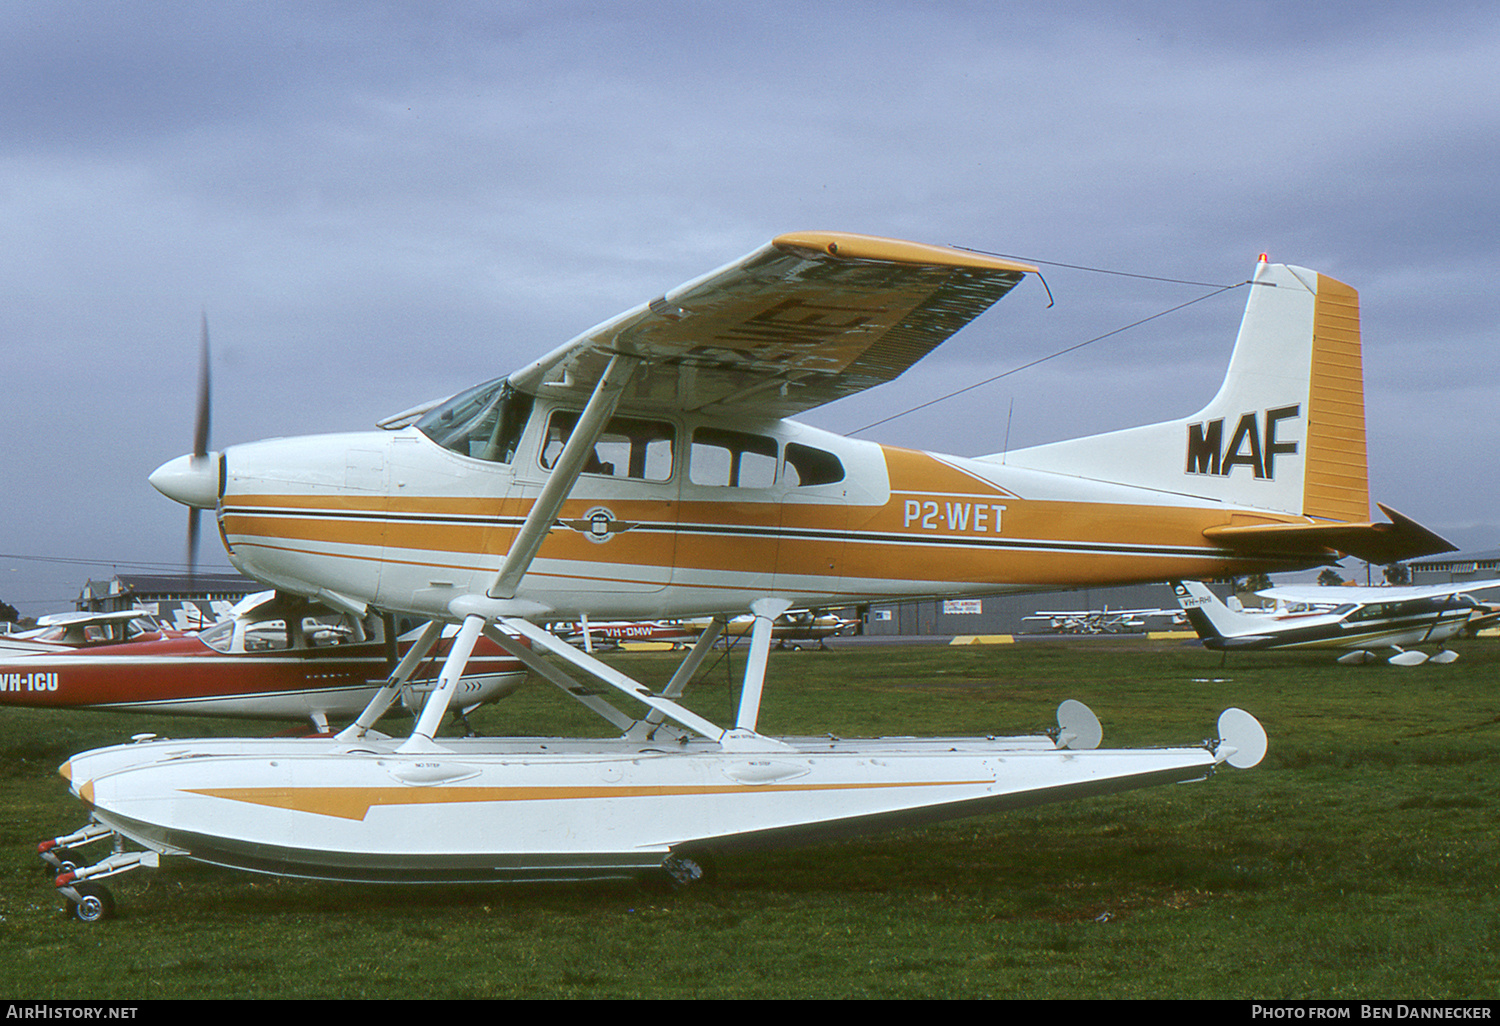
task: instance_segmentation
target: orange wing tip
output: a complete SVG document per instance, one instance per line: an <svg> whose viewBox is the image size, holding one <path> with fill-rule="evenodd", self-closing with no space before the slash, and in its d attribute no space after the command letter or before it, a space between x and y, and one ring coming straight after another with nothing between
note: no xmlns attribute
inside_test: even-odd
<svg viewBox="0 0 1500 1026"><path fill-rule="evenodd" d="M851 233L811 231L778 235L772 243L779 248L807 250L843 259L868 260L934 266L948 266L1020 273L1037 273L1038 269L1031 265L968 250Z"/></svg>

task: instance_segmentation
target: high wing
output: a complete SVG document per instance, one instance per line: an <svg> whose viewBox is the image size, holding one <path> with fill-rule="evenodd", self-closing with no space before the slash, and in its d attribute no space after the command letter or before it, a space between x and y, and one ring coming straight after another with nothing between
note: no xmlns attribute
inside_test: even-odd
<svg viewBox="0 0 1500 1026"><path fill-rule="evenodd" d="M1465 594L1500 587L1500 579L1419 586L1384 586L1372 587L1350 586L1279 586L1255 592L1259 596L1291 602L1313 604L1339 604L1350 603L1395 602L1457 594Z"/></svg>
<svg viewBox="0 0 1500 1026"><path fill-rule="evenodd" d="M633 407L777 418L789 416L894 379L1006 294L1033 266L956 249L846 233L807 232L781 235L757 251L595 327L515 374L508 380L522 392L587 399L612 356L621 355L641 360L621 401Z"/></svg>
<svg viewBox="0 0 1500 1026"><path fill-rule="evenodd" d="M75 627L125 622L134 619L153 617L149 610L135 608L107 612L89 611L49 614L37 618L36 624L41 628L61 626Z"/></svg>

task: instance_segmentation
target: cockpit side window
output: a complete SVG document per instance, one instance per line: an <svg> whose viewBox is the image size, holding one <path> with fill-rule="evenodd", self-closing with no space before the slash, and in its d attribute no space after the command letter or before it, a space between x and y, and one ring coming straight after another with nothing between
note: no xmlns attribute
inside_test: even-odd
<svg viewBox="0 0 1500 1026"><path fill-rule="evenodd" d="M675 442L675 428L667 422L615 416L610 420L600 435L583 468L584 474L652 481L667 481L671 476ZM540 457L542 466L550 470L555 466L579 418L578 412L556 411L551 416Z"/></svg>
<svg viewBox="0 0 1500 1026"><path fill-rule="evenodd" d="M802 487L836 483L844 479L845 473L842 463L834 454L798 443L790 442L786 445L782 477L783 484L789 487Z"/></svg>
<svg viewBox="0 0 1500 1026"><path fill-rule="evenodd" d="M461 455L490 462L511 463L532 409L533 396L513 390L505 379L498 379L474 387L437 406L418 421L415 427L436 443Z"/></svg>
<svg viewBox="0 0 1500 1026"><path fill-rule="evenodd" d="M724 429L702 427L694 430L689 455L688 479L691 483L699 485L756 488L770 488L775 482L778 448L774 438Z"/></svg>

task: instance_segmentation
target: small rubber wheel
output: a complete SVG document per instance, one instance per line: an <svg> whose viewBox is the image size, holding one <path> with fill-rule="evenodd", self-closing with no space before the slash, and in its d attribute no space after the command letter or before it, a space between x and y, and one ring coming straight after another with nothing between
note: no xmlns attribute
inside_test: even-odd
<svg viewBox="0 0 1500 1026"><path fill-rule="evenodd" d="M62 873L76 870L80 863L69 849L59 847L53 849L50 854L58 860L59 864L55 865L43 859L42 869L44 873L54 877Z"/></svg>
<svg viewBox="0 0 1500 1026"><path fill-rule="evenodd" d="M73 915L79 920L86 923L98 922L113 917L115 910L114 899L109 891L101 885L83 883L75 885L74 889L80 894L80 900L76 903L71 903Z"/></svg>

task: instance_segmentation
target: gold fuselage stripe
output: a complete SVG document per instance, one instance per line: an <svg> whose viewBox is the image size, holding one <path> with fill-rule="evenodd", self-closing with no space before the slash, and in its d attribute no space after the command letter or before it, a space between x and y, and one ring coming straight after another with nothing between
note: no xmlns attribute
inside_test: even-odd
<svg viewBox="0 0 1500 1026"><path fill-rule="evenodd" d="M811 594L859 595L868 590L857 582L940 581L963 589L1014 583L1051 586L1144 580L1302 566L1322 548L1287 555L1239 555L1204 538L1204 529L1224 525L1233 514L1213 508L1024 499L926 453L884 447L892 491L886 503L861 505L726 493L725 501L649 497L643 485L639 497L602 500L596 497L570 498L538 554L539 559L597 565L576 578L660 584L669 573L697 574L693 584L716 586L702 574L767 574L805 578ZM259 548L304 555L472 570L498 566L531 506L529 498L281 495L226 495L221 512L221 528L235 550ZM576 526L591 509L607 503L617 528L601 543ZM1301 517L1264 514L1256 522L1309 523ZM812 587L811 578L826 578L826 586Z"/></svg>
<svg viewBox="0 0 1500 1026"><path fill-rule="evenodd" d="M969 786L992 783L992 779L872 783L597 786L424 787L416 786L373 787L318 787L296 788L260 787L187 789L187 793L287 810L362 821L372 807L385 806L618 799L809 792Z"/></svg>

